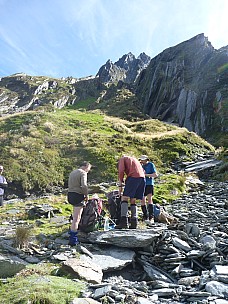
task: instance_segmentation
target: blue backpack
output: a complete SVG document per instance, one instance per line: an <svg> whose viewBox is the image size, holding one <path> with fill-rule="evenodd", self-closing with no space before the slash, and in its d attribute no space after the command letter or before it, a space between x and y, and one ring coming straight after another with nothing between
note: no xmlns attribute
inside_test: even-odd
<svg viewBox="0 0 228 304"><path fill-rule="evenodd" d="M154 209L153 207L154 218L157 219L158 219L159 216L161 212L161 207L158 205L153 204L155 205L153 205Z"/></svg>

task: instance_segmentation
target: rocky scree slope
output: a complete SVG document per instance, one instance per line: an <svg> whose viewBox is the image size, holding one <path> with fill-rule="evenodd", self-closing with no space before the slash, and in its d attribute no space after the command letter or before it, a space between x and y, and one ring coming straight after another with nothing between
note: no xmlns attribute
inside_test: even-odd
<svg viewBox="0 0 228 304"><path fill-rule="evenodd" d="M228 291L227 259L228 249L227 245L228 239L227 220L228 216L227 207L227 183L209 182L203 182L193 178L189 178L190 193L173 202L168 211L178 218L178 223L170 225L157 223L135 230L120 230L98 231L87 234L79 233L81 245L76 248L68 247L68 232L50 234L50 232L37 235L38 243L33 236L25 246L15 247L14 238L16 228L21 225L26 226L26 220L16 219L16 214L22 214L19 205L9 201L6 213L9 220L2 220L0 227L0 253L1 259L0 278L6 289L8 284L8 277L21 273L21 275L27 277L28 284L31 284L32 274L36 273L36 280L39 284L42 280L54 281L54 276L43 275L39 268L30 267L35 264L42 266L47 263L54 263L58 269L57 275L68 274L66 283L71 282L70 278L82 280L87 282L83 295L85 303L130 303L134 304L165 303L179 303L222 304L227 303ZM28 200L21 203L21 208L26 209L28 214L35 220L35 225L42 227L47 222L59 228L68 226L68 219L61 214L61 210L51 208L46 205L35 205L33 201ZM70 303L81 303L79 299ZM17 292L21 294L21 287ZM13 289L8 289L12 293Z"/></svg>

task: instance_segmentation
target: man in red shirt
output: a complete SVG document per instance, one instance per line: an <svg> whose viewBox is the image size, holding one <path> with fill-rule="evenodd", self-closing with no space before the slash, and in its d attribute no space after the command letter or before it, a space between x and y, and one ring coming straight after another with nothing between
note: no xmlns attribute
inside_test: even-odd
<svg viewBox="0 0 228 304"><path fill-rule="evenodd" d="M138 219L137 212L136 199L142 200L144 194L145 186L145 174L143 169L139 160L134 157L124 155L119 159L118 166L119 188L119 194L122 195L121 199L121 215L120 224L116 227L121 229L128 228L128 203L130 199L130 209L131 213L130 222L130 229L137 229L137 223ZM125 186L122 194L122 190L124 183L124 178L126 174Z"/></svg>

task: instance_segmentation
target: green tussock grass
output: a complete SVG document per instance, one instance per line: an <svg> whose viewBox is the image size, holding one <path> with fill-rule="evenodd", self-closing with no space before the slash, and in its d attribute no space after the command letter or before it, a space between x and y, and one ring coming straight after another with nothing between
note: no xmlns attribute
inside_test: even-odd
<svg viewBox="0 0 228 304"><path fill-rule="evenodd" d="M167 166L180 157L193 158L196 152L205 153L215 150L209 143L193 133L181 128L162 123L157 120L150 119L139 121L130 121L105 115L98 110L88 111L80 111L69 108L58 110L52 110L27 112L0 119L0 131L1 144L0 149L1 161L4 166L7 178L11 185L12 190L30 191L51 190L53 186L66 187L68 176L71 170L80 165L82 161L86 160L92 162L93 168L89 174L89 178L94 182L112 182L117 180L117 160L124 154L133 155L137 157L142 154L147 154L163 174Z"/></svg>
<svg viewBox="0 0 228 304"><path fill-rule="evenodd" d="M75 282L71 280L65 278L48 275L43 275L34 274L23 277L16 277L7 279L7 284L0 284L0 302L6 304L25 304L29 303L34 304L69 304L73 299L78 297L83 286L83 282Z"/></svg>
<svg viewBox="0 0 228 304"><path fill-rule="evenodd" d="M153 202L162 204L165 200L167 203L171 203L174 200L180 197L186 190L185 182L185 178L183 175L169 174L168 174L160 176L157 180L155 180L154 193Z"/></svg>

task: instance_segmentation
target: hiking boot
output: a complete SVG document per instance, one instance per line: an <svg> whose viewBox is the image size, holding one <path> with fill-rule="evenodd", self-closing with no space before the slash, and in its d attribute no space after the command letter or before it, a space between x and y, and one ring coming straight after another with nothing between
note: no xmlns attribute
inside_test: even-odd
<svg viewBox="0 0 228 304"><path fill-rule="evenodd" d="M130 227L128 228L132 229L136 229L137 228L137 224L138 222L137 218L132 218L130 221Z"/></svg>
<svg viewBox="0 0 228 304"><path fill-rule="evenodd" d="M128 218L126 217L121 217L119 224L115 226L115 229L128 229L129 228L128 223Z"/></svg>
<svg viewBox="0 0 228 304"><path fill-rule="evenodd" d="M78 235L78 232L72 231L70 229L69 233L70 237L69 235L69 243L68 243L70 246L74 246L78 244L79 244L78 238L77 233Z"/></svg>

